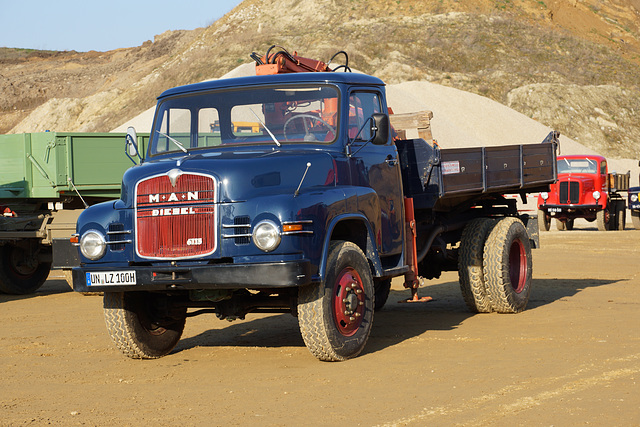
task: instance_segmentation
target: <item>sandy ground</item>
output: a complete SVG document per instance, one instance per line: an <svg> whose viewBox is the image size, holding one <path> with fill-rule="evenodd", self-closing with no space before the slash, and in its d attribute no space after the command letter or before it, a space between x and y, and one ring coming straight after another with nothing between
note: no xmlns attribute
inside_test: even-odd
<svg viewBox="0 0 640 427"><path fill-rule="evenodd" d="M400 281L394 282L391 298L383 310L377 313L369 342L362 356L342 363L320 363L305 349L294 318L289 315L249 315L246 321L227 323L207 314L189 320L182 340L172 354L155 361L128 360L111 345L102 317L102 297L74 294L55 271L37 294L23 297L0 295L0 367L2 371L0 394L0 425L323 425L463 425L467 426L508 425L640 425L640 262L640 231L598 232L592 224L577 222L575 231L541 233L542 248L534 251L534 286L528 310L518 315L470 314L466 309L459 291L456 273L447 273L420 290L420 295L431 295L436 300L422 304L397 304L408 295Z"/></svg>

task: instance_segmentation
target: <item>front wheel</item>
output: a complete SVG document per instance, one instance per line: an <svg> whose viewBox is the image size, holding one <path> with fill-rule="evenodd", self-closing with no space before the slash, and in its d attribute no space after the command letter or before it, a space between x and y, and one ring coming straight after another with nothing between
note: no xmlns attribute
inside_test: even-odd
<svg viewBox="0 0 640 427"><path fill-rule="evenodd" d="M387 301L390 294L391 284L391 279L384 279L382 280L378 280L374 282L375 302L374 308L376 312L377 311L381 310Z"/></svg>
<svg viewBox="0 0 640 427"><path fill-rule="evenodd" d="M484 269L484 277L488 295L494 310L500 313L518 313L525 309L531 292L532 266L531 244L525 226L519 219L511 217L501 219L490 233L485 244L483 265Z"/></svg>
<svg viewBox="0 0 640 427"><path fill-rule="evenodd" d="M539 208L537 217L538 221L539 230L544 231L548 231L550 230L551 218L547 216L546 212L542 210L541 211Z"/></svg>
<svg viewBox="0 0 640 427"><path fill-rule="evenodd" d="M632 210L631 213L632 223L634 227L636 230L640 230L640 211L636 210Z"/></svg>
<svg viewBox="0 0 640 427"><path fill-rule="evenodd" d="M608 231L610 228L610 214L608 210L609 209L603 209L596 212L596 218L597 226L599 231Z"/></svg>
<svg viewBox="0 0 640 427"><path fill-rule="evenodd" d="M169 353L176 346L183 332L186 320L186 307L174 307L171 303L171 297L165 295L145 292L104 292L103 304L106 326L113 341L122 353L131 358L140 359L152 359L161 357Z"/></svg>
<svg viewBox="0 0 640 427"><path fill-rule="evenodd" d="M368 339L372 325L374 310L374 292L373 279L367 258L358 246L350 242L337 241L331 243L324 282L311 284L300 288L298 295L298 318L301 333L306 346L313 355L322 361L341 361L357 356L363 349Z"/></svg>

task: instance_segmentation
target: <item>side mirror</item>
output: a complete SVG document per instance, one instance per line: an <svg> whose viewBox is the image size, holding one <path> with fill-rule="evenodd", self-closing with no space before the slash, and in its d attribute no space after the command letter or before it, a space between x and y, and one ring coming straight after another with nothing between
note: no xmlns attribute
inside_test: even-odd
<svg viewBox="0 0 640 427"><path fill-rule="evenodd" d="M388 115L380 113L376 113L371 116L371 127L372 143L375 145L383 145L388 142L389 134L389 119Z"/></svg>
<svg viewBox="0 0 640 427"><path fill-rule="evenodd" d="M137 135L136 131L134 127L128 127L126 137L125 153L131 160L135 164L137 164L133 157L137 157L142 160L138 150L137 141Z"/></svg>

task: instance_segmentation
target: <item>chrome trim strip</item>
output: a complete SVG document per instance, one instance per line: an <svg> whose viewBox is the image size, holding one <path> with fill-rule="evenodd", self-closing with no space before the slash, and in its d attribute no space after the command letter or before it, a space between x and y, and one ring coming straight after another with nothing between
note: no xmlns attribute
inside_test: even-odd
<svg viewBox="0 0 640 427"><path fill-rule="evenodd" d="M248 237L248 238L252 237L252 234L234 234L232 235L224 235L221 237L226 238L241 238Z"/></svg>
<svg viewBox="0 0 640 427"><path fill-rule="evenodd" d="M108 245L123 244L128 244L132 243L132 240L122 240L118 241L112 241L104 242Z"/></svg>
<svg viewBox="0 0 640 427"><path fill-rule="evenodd" d="M106 233L107 235L124 234L130 234L133 232L130 230L123 230L119 231L107 231Z"/></svg>

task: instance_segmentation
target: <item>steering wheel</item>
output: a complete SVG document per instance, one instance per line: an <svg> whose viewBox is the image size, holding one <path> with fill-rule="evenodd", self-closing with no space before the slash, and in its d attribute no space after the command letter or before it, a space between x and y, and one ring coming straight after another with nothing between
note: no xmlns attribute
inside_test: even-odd
<svg viewBox="0 0 640 427"><path fill-rule="evenodd" d="M325 126L335 135L335 129L331 125L321 118L311 114L306 114L298 114L289 118L284 124L283 129L284 137L288 142L287 133L287 127L290 123L292 121L296 119L302 118L305 129L305 134L304 141L317 141L316 137L309 131L309 126L306 119L314 120L321 123Z"/></svg>

